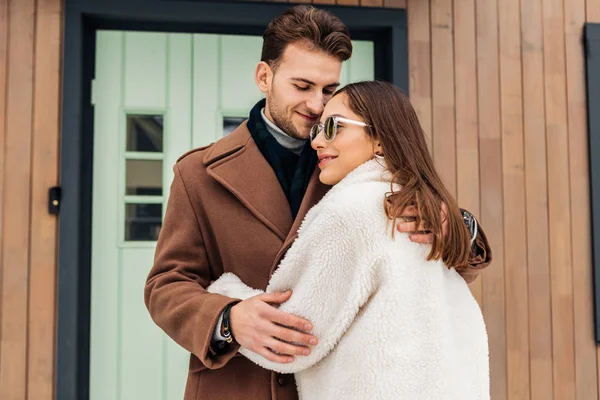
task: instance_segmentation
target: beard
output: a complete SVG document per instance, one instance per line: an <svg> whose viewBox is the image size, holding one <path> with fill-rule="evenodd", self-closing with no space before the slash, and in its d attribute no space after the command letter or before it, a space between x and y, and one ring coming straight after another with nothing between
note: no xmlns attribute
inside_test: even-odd
<svg viewBox="0 0 600 400"><path fill-rule="evenodd" d="M285 109L279 107L279 106L271 94L270 96L267 96L267 105L269 109L271 117L276 125L285 133L289 136L296 139L307 140L309 135L300 133L294 125L290 118L286 117Z"/></svg>

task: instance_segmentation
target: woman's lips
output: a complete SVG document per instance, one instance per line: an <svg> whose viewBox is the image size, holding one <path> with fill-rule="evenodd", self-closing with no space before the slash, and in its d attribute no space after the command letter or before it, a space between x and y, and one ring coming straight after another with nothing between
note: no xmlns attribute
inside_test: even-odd
<svg viewBox="0 0 600 400"><path fill-rule="evenodd" d="M321 167L331 161L335 159L337 157L331 156L324 156L326 157L319 158L319 162L318 166Z"/></svg>

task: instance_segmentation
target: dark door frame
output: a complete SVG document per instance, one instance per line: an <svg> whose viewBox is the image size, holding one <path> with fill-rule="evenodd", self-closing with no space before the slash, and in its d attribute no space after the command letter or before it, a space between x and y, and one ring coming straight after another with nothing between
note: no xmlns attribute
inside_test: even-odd
<svg viewBox="0 0 600 400"><path fill-rule="evenodd" d="M56 392L56 398L62 400L89 399L90 299L91 277L91 236L93 141L93 108L91 104L91 82L94 77L95 53L95 34L98 29L133 30L175 32L261 35L270 20L288 8L290 4L277 3L182 0L66 0L65 5L62 99L62 119L60 180L62 188L61 212L59 219ZM402 9L386 9L330 6L324 7L340 17L348 26L354 39L372 40L375 44L375 78L393 82L408 93L408 61L406 11Z"/></svg>
<svg viewBox="0 0 600 400"><path fill-rule="evenodd" d="M600 24L590 24L585 25L586 69L587 99L589 151L590 164L589 168L590 180L590 202L592 237L592 252L594 284L595 334L596 343L600 343L600 111Z"/></svg>

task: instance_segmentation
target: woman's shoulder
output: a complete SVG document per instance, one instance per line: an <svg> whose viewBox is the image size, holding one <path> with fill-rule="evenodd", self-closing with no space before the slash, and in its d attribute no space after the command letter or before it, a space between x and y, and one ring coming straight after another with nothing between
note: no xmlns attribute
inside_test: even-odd
<svg viewBox="0 0 600 400"><path fill-rule="evenodd" d="M386 194L392 190L389 182L377 181L369 181L367 182L361 182L350 185L332 189L330 199L339 204L343 204L352 208L357 208L378 202L382 205Z"/></svg>
<svg viewBox="0 0 600 400"><path fill-rule="evenodd" d="M339 190L333 190L319 204L314 217L331 221L336 220L338 224L355 227L360 225L366 228L375 229L379 229L382 222L385 223L385 218L384 201L386 193L390 191L390 187L389 183L379 182L361 182L349 186L337 188Z"/></svg>

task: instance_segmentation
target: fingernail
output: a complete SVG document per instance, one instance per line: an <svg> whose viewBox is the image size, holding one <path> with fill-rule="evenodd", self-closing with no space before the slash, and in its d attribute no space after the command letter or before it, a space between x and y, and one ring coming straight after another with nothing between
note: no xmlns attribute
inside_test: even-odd
<svg viewBox="0 0 600 400"><path fill-rule="evenodd" d="M304 327L305 331L310 331L312 330L312 326L310 324L306 324Z"/></svg>
<svg viewBox="0 0 600 400"><path fill-rule="evenodd" d="M291 363L295 360L294 359L290 357L291 358L288 358L287 362L290 363Z"/></svg>
<svg viewBox="0 0 600 400"><path fill-rule="evenodd" d="M309 355L309 350L304 350L303 353L303 355Z"/></svg>
<svg viewBox="0 0 600 400"><path fill-rule="evenodd" d="M309 343L312 345L316 345L317 344L317 340L313 338L314 339L311 339Z"/></svg>
<svg viewBox="0 0 600 400"><path fill-rule="evenodd" d="M407 228L407 224L400 224L400 230L406 230Z"/></svg>

